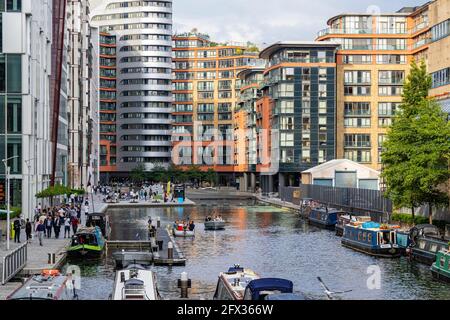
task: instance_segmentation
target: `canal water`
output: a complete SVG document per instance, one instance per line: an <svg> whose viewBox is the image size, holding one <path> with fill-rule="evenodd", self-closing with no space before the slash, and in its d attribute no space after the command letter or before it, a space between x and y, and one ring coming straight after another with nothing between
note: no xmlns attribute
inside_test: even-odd
<svg viewBox="0 0 450 320"><path fill-rule="evenodd" d="M293 280L294 289L313 299L326 299L317 277L320 276L330 289L335 291L352 290L335 298L344 299L450 299L449 286L433 280L428 267L417 263L409 263L406 258L394 259L384 259L376 258L342 247L339 238L333 232L311 226L292 212L253 201L204 201L196 207L166 208L113 209L108 211L112 225L112 240L147 239L147 222L150 216L155 220L160 217L163 226L188 217L196 222L196 235L194 239L177 238L177 243L187 258L186 267L151 267L157 274L158 287L163 299L177 299L180 294L176 284L181 272L186 271L193 283L189 298L200 299L209 299L213 297L219 273L236 263L253 270L263 277L279 277ZM114 273L113 261L110 256L101 260L93 261L71 261L67 263L80 265L82 275L81 288L78 292L80 299L108 299L113 287ZM208 215L221 214L228 223L225 231L204 231L203 220ZM369 289L367 282L372 273L367 272L376 268L380 269L380 289Z"/></svg>

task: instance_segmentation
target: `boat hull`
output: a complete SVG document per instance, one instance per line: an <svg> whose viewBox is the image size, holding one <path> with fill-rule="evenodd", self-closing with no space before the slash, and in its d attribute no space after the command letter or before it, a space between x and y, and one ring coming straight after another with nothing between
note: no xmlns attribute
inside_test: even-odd
<svg viewBox="0 0 450 320"><path fill-rule="evenodd" d="M430 269L433 277L434 279L448 283L450 283L450 273L444 271L439 268L438 268L433 264Z"/></svg>
<svg viewBox="0 0 450 320"><path fill-rule="evenodd" d="M335 231L337 236L343 236L344 230L345 229L341 226L337 225L335 225Z"/></svg>
<svg viewBox="0 0 450 320"><path fill-rule="evenodd" d="M342 246L373 256L385 258L397 258L401 256L401 250L397 247L391 247L387 248L375 247L363 244L356 241L351 240L344 238L341 241Z"/></svg>
<svg viewBox="0 0 450 320"><path fill-rule="evenodd" d="M68 249L67 252L69 256L76 256L83 257L92 256L96 256L96 257L101 255L103 251L103 247L99 246L87 245L76 245L78 246L73 246Z"/></svg>
<svg viewBox="0 0 450 320"><path fill-rule="evenodd" d="M173 233L175 237L194 237L195 235L194 231L185 231L173 230Z"/></svg>
<svg viewBox="0 0 450 320"><path fill-rule="evenodd" d="M335 230L335 223L331 223L322 221L323 220L318 220L311 218L309 218L309 223L312 225L323 228L329 230Z"/></svg>
<svg viewBox="0 0 450 320"><path fill-rule="evenodd" d="M411 259L413 260L430 266L435 262L436 258L436 254L427 251L412 247L411 250Z"/></svg>
<svg viewBox="0 0 450 320"><path fill-rule="evenodd" d="M208 221L204 223L205 225L205 230L224 230L225 228L225 222L223 221Z"/></svg>

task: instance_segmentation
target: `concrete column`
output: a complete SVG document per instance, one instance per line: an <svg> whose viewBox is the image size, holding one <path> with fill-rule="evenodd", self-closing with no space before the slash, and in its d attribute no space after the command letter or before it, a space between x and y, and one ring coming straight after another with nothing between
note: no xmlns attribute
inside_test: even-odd
<svg viewBox="0 0 450 320"><path fill-rule="evenodd" d="M268 177L267 175L268 185L268 192L274 192L274 177L273 175L269 175Z"/></svg>
<svg viewBox="0 0 450 320"><path fill-rule="evenodd" d="M248 173L244 172L243 175L242 183L240 187L241 191L246 192L247 192L248 188Z"/></svg>
<svg viewBox="0 0 450 320"><path fill-rule="evenodd" d="M284 174L280 172L278 175L279 179L279 191L281 191L281 187L285 187L285 178Z"/></svg>
<svg viewBox="0 0 450 320"><path fill-rule="evenodd" d="M251 173L250 176L250 181L251 179L250 184L251 192L255 192L256 184L256 175L255 173Z"/></svg>

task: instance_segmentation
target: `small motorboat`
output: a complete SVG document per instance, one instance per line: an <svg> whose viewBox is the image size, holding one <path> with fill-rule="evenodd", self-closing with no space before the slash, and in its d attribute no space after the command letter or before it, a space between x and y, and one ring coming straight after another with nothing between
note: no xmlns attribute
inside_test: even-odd
<svg viewBox="0 0 450 320"><path fill-rule="evenodd" d="M224 230L225 228L225 221L221 220L212 220L210 221L205 221L204 226L205 224L205 230Z"/></svg>
<svg viewBox="0 0 450 320"><path fill-rule="evenodd" d="M151 271L138 264L133 264L124 269L116 272L114 288L111 298L113 300L160 300L160 296L157 287L155 274Z"/></svg>
<svg viewBox="0 0 450 320"><path fill-rule="evenodd" d="M144 252L138 251L127 251L123 250L119 251L113 253L112 255L115 262L116 268L125 268L131 264L137 264L145 266L147 265L151 265L153 260L153 253L148 251L148 252L142 251Z"/></svg>
<svg viewBox="0 0 450 320"><path fill-rule="evenodd" d="M342 211L333 208L323 207L318 207L316 208L312 208L309 214L308 220L310 224L324 228L334 230L338 219L338 215L342 214Z"/></svg>
<svg viewBox="0 0 450 320"><path fill-rule="evenodd" d="M30 277L25 283L6 298L8 300L73 300L77 299L77 295L70 277L62 275L58 270L44 270L41 274Z"/></svg>
<svg viewBox="0 0 450 320"><path fill-rule="evenodd" d="M195 236L195 232L194 231L186 230L181 230L173 229L173 233L175 237L193 237Z"/></svg>

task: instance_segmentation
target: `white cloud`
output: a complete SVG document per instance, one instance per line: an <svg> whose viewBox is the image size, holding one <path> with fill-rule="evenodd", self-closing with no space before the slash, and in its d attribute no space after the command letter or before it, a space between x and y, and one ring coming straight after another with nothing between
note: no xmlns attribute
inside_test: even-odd
<svg viewBox="0 0 450 320"><path fill-rule="evenodd" d="M231 41L244 42L251 41L260 45L264 43L270 43L283 40L313 40L319 30L326 28L326 21L331 17L344 12L366 12L368 8L375 5L380 8L382 12L393 12L404 6L413 6L423 4L426 0L398 0L394 1L382 0L300 0L173 0L173 10L174 32L184 32L196 28L201 32L208 33L214 41ZM91 0L92 4L97 5L102 0Z"/></svg>

